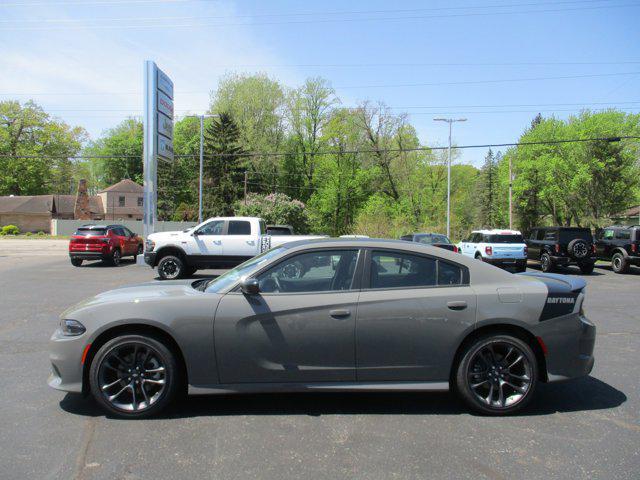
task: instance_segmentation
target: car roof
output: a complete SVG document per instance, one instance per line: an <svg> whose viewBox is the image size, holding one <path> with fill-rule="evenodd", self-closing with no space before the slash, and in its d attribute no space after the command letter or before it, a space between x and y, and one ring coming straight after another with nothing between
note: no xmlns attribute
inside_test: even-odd
<svg viewBox="0 0 640 480"><path fill-rule="evenodd" d="M485 229L481 230L475 230L471 232L473 233L477 233L493 235L521 235L521 232L517 230L503 229Z"/></svg>
<svg viewBox="0 0 640 480"><path fill-rule="evenodd" d="M122 225L118 224L101 225L101 224L96 225L94 224L86 224L88 225L83 225L77 228L80 229L99 229L118 228L127 228Z"/></svg>

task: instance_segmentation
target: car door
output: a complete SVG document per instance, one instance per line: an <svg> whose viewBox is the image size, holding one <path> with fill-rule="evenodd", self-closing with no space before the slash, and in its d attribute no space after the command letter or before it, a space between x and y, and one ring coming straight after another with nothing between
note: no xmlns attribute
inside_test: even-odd
<svg viewBox="0 0 640 480"><path fill-rule="evenodd" d="M240 291L232 291L223 297L216 312L214 326L215 348L220 382L225 384L246 383L302 383L355 381L355 322L359 289L356 272L360 270L358 249L320 249L291 255L256 275L260 286L260 294L246 295Z"/></svg>
<svg viewBox="0 0 640 480"><path fill-rule="evenodd" d="M254 256L259 253L259 246L257 245L258 235L257 231L252 233L251 222L247 220L229 220L227 224L227 230L226 234L223 238L223 255L226 257L240 257L240 259L249 258Z"/></svg>
<svg viewBox="0 0 640 480"><path fill-rule="evenodd" d="M136 253L138 247L138 243L136 235L131 232L128 228L122 226L122 230L126 239L125 241L127 246L127 255L132 255Z"/></svg>
<svg viewBox="0 0 640 480"><path fill-rule="evenodd" d="M615 234L614 229L608 228L602 231L598 236L596 242L596 250L598 258L607 259L610 255L610 246L614 238Z"/></svg>
<svg viewBox="0 0 640 480"><path fill-rule="evenodd" d="M223 255L223 243L225 224L225 220L213 220L203 225L194 232L193 236L195 245L194 252L191 254L200 255L206 257L214 257Z"/></svg>
<svg viewBox="0 0 640 480"><path fill-rule="evenodd" d="M120 250L122 256L130 255L130 248L127 236L123 228L121 227L115 227L111 229L111 230L115 240L115 244L119 246Z"/></svg>
<svg viewBox="0 0 640 480"><path fill-rule="evenodd" d="M367 250L363 284L358 305L356 324L356 360L358 381L447 381L453 356L462 333L475 324L476 310L476 296L469 284L469 274L466 267L437 257L391 250Z"/></svg>
<svg viewBox="0 0 640 480"><path fill-rule="evenodd" d="M535 259L535 260L539 259L540 253L539 243L537 242L539 229L532 229L526 242L528 249L528 253L527 255L528 259Z"/></svg>

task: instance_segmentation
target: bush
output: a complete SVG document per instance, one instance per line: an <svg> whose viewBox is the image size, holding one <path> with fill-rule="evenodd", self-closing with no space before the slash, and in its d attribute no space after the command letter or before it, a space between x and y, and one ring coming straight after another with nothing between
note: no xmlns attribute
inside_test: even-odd
<svg viewBox="0 0 640 480"><path fill-rule="evenodd" d="M38 231L37 234L39 236L46 236L46 233L42 231Z"/></svg>
<svg viewBox="0 0 640 480"><path fill-rule="evenodd" d="M14 225L7 225L1 228L2 235L17 235L21 232L20 231L18 227Z"/></svg>
<svg viewBox="0 0 640 480"><path fill-rule="evenodd" d="M248 194L246 206L243 201L239 201L235 206L235 214L239 216L245 216L260 217L264 219L267 224L284 224L293 226L295 234L302 234L308 231L309 220L305 208L305 204L297 200L293 200L287 195L280 193L268 194L270 195Z"/></svg>
<svg viewBox="0 0 640 480"><path fill-rule="evenodd" d="M27 232L26 231L25 236L31 236L34 234L31 232Z"/></svg>

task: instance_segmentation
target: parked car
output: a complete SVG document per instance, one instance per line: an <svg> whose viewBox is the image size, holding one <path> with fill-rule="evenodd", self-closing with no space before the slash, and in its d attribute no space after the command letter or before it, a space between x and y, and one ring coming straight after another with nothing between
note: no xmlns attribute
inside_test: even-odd
<svg viewBox="0 0 640 480"><path fill-rule="evenodd" d="M451 242L449 238L445 235L436 233L412 233L414 234L404 235L399 238L405 241L410 241L434 246L455 252L459 252L458 247Z"/></svg>
<svg viewBox="0 0 640 480"><path fill-rule="evenodd" d="M69 254L72 265L77 267L81 266L84 260L101 260L106 263L116 266L120 264L122 257L130 256L135 258L143 253L143 239L126 227L117 225L86 225L78 228L71 238L69 244Z"/></svg>
<svg viewBox="0 0 640 480"><path fill-rule="evenodd" d="M611 261L612 270L616 273L627 273L631 265L640 266L640 225L632 226L613 226L607 227L600 232L595 243L596 247L596 254L597 260Z"/></svg>
<svg viewBox="0 0 640 480"><path fill-rule="evenodd" d="M591 230L587 228L553 226L555 227L540 227L532 229L527 240L528 252L528 259L539 262L543 272L552 272L559 266L577 265L584 274L592 273L596 259L596 249L592 235Z"/></svg>
<svg viewBox="0 0 640 480"><path fill-rule="evenodd" d="M294 235L294 230L292 226L288 225L267 225L266 230L266 235Z"/></svg>
<svg viewBox="0 0 640 480"><path fill-rule="evenodd" d="M99 405L111 414L127 418L141 418L161 412L177 394L187 389L193 394L290 391L445 391L453 388L471 408L484 414L499 415L519 411L531 401L538 381L551 382L589 374L594 362L595 326L584 316L585 280L536 272L517 276L450 251L414 242L374 239L321 239L289 243L276 247L212 280L156 282L124 287L101 294L66 310L50 342L52 371L48 381L51 387L69 392L91 392ZM304 275L293 278L287 273L297 262L313 265Z"/></svg>
<svg viewBox="0 0 640 480"><path fill-rule="evenodd" d="M492 230L477 230L472 232L468 238L460 242L459 247L462 254L502 268L515 268L516 271L521 272L526 271L527 261L527 246L521 232L516 230L508 230L494 229Z"/></svg>
<svg viewBox="0 0 640 480"><path fill-rule="evenodd" d="M211 268L232 268L270 248L284 243L302 239L320 238L316 236L296 236L292 235L272 236L267 234L265 221L256 217L217 217L211 218L196 226L183 231L162 232L148 235L144 256L145 262L153 268L157 266L159 277L164 280L171 280L193 275L198 269Z"/></svg>

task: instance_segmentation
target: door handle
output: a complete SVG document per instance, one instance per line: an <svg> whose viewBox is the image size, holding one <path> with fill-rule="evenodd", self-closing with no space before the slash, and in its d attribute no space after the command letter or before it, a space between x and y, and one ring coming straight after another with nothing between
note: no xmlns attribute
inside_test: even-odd
<svg viewBox="0 0 640 480"><path fill-rule="evenodd" d="M342 318L347 317L350 315L350 311L345 309L334 309L336 310L331 310L329 313L331 317L336 318Z"/></svg>
<svg viewBox="0 0 640 480"><path fill-rule="evenodd" d="M253 240L247 240L246 242L247 244L252 246L256 244L255 243Z"/></svg>
<svg viewBox="0 0 640 480"><path fill-rule="evenodd" d="M467 308L467 302L465 301L452 301L447 303L447 307L452 310L463 310Z"/></svg>
<svg viewBox="0 0 640 480"><path fill-rule="evenodd" d="M214 239L213 244L217 245L221 245L222 241L220 240L215 240Z"/></svg>

